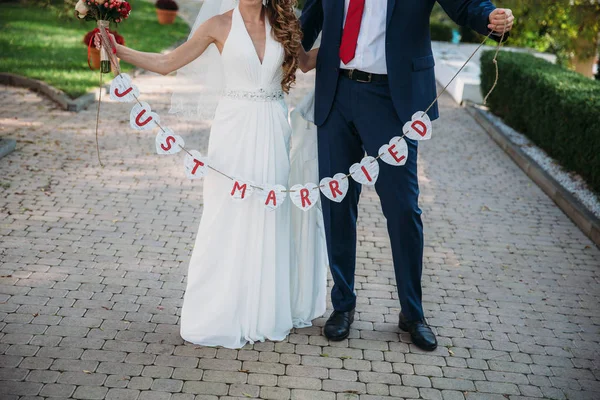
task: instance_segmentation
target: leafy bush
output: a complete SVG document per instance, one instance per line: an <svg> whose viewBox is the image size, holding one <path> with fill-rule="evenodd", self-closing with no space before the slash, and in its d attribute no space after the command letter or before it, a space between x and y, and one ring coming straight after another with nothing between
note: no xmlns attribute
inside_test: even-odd
<svg viewBox="0 0 600 400"><path fill-rule="evenodd" d="M558 62L566 66L578 60L584 60L595 55L599 44L597 39L600 32L600 0L498 0L494 3L500 7L511 8L517 19L511 34L511 46L526 47L558 55Z"/></svg>
<svg viewBox="0 0 600 400"><path fill-rule="evenodd" d="M528 54L501 51L498 57L499 77L497 86L487 101L491 111L504 119L507 124L524 134L567 169L579 173L595 192L600 193L600 82L587 78L582 75ZM481 58L481 89L484 94L489 91L495 78L495 71L493 63L493 51L486 51Z"/></svg>
<svg viewBox="0 0 600 400"><path fill-rule="evenodd" d="M453 26L449 23L433 21L430 21L430 26L431 40L438 41L444 41L448 42L452 40L453 36Z"/></svg>

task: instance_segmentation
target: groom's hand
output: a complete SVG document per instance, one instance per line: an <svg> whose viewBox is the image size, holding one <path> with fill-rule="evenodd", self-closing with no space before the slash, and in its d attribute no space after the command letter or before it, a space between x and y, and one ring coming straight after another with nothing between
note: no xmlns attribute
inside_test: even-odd
<svg viewBox="0 0 600 400"><path fill-rule="evenodd" d="M510 9L497 8L489 14L489 23L487 27L494 32L498 34L509 32L512 28L514 21L514 17Z"/></svg>

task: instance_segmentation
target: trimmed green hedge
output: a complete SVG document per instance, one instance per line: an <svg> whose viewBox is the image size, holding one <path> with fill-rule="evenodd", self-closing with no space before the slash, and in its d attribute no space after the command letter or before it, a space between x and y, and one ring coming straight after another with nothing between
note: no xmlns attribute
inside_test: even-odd
<svg viewBox="0 0 600 400"><path fill-rule="evenodd" d="M453 30L452 32L453 27L451 24L447 23L434 21L430 21L430 26L431 40L438 41L443 41L450 42L453 37Z"/></svg>
<svg viewBox="0 0 600 400"><path fill-rule="evenodd" d="M595 192L600 193L600 82L593 80L529 54L509 52L500 52L498 57L499 81L488 102L491 111L504 119L507 124L524 134L568 170L575 171L581 175ZM493 63L494 51L486 51L481 58L481 90L484 95L490 90L495 77L495 69Z"/></svg>

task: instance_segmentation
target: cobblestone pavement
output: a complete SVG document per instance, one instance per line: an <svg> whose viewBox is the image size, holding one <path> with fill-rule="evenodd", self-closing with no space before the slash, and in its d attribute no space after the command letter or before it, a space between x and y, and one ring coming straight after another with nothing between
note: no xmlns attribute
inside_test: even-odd
<svg viewBox="0 0 600 400"><path fill-rule="evenodd" d="M420 352L396 326L399 310L386 228L375 193L366 189L361 202L357 280L358 314L349 339L335 344L321 336L322 317L313 328L295 330L285 342L250 344L240 351L200 347L184 343L177 331L188 262L202 209L201 181L188 181L182 173L182 156L155 156L153 133L132 131L128 126L129 104L103 103L100 143L105 169L96 162L93 127L95 107L75 115L58 109L49 100L22 89L1 87L0 100L0 135L17 139L19 149L0 161L0 394L1 400L73 398L77 399L210 400L235 398L352 400L413 398L451 400L548 398L553 399L600 399L600 251L503 153L466 112L444 95L441 99L441 119L434 123L434 139L421 145L420 164L421 200L426 236L424 284L425 313L439 335L440 347L433 353ZM207 127L179 123L167 114L171 78L144 74L135 79L144 100L160 113L166 125L183 135L190 147L206 151ZM303 77L295 96L306 92L311 77Z"/></svg>

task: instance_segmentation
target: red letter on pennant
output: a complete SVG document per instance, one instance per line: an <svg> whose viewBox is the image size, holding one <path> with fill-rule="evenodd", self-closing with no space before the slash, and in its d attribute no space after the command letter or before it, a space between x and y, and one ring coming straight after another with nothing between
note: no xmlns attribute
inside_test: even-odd
<svg viewBox="0 0 600 400"><path fill-rule="evenodd" d="M196 159L193 160L193 161L195 165L194 166L191 173L193 174L191 175L195 175L198 168L199 167L204 166L204 163Z"/></svg>
<svg viewBox="0 0 600 400"><path fill-rule="evenodd" d="M269 205L270 201L272 203L273 207L276 207L277 205L277 201L276 194L274 190L271 190L268 195L266 200L265 205Z"/></svg>
<svg viewBox="0 0 600 400"><path fill-rule="evenodd" d="M361 166L361 169L363 172L368 181L371 182L372 180L371 176L370 175L365 167L366 166Z"/></svg>
<svg viewBox="0 0 600 400"><path fill-rule="evenodd" d="M236 192L237 191L241 191L241 199L244 199L245 197L247 186L247 184L245 183L241 185L240 185L238 181L235 181L234 184L233 189L231 193L231 196L234 196Z"/></svg>
<svg viewBox="0 0 600 400"><path fill-rule="evenodd" d="M305 188L303 188L302 190L301 188L300 194L302 203L302 207L304 208L308 206L311 206L312 204L309 198L309 190Z"/></svg>
<svg viewBox="0 0 600 400"><path fill-rule="evenodd" d="M393 158L399 163L406 158L404 155L398 157L398 152L394 150L396 146L394 143L393 145L389 146L388 151Z"/></svg>
<svg viewBox="0 0 600 400"><path fill-rule="evenodd" d="M420 120L416 120L411 124L411 128L415 131L421 136L424 137L427 133L427 128L425 124L421 121Z"/></svg>
<svg viewBox="0 0 600 400"><path fill-rule="evenodd" d="M331 193L334 199L337 198L338 195L343 195L343 193L339 188L339 183L337 180L333 180L329 182L329 186L331 190Z"/></svg>
<svg viewBox="0 0 600 400"><path fill-rule="evenodd" d="M115 96L121 98L125 96L133 90L130 86L129 88L122 93L119 92L118 88L115 88L114 91Z"/></svg>
<svg viewBox="0 0 600 400"><path fill-rule="evenodd" d="M176 139L172 136L168 136L166 139L167 145L161 144L161 148L165 151L167 151L171 149L172 148L171 144L174 143L175 143ZM196 169L195 168L193 173L194 173ZM193 160L196 161L198 160Z"/></svg>
<svg viewBox="0 0 600 400"><path fill-rule="evenodd" d="M137 116L135 121L138 126L140 126L140 127L145 125L152 121L153 118L151 116L147 118L143 121L141 121L141 117L146 113L146 110L142 110Z"/></svg>

